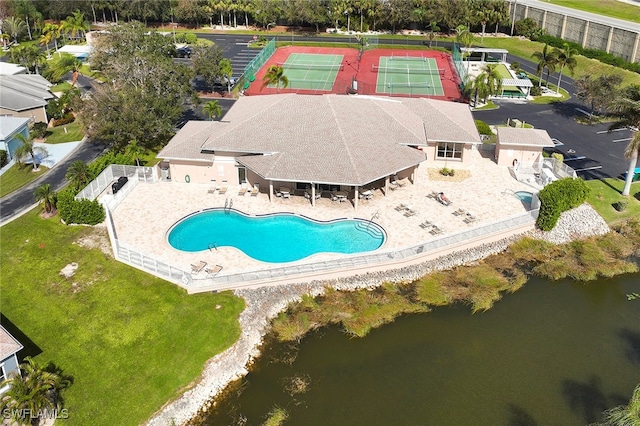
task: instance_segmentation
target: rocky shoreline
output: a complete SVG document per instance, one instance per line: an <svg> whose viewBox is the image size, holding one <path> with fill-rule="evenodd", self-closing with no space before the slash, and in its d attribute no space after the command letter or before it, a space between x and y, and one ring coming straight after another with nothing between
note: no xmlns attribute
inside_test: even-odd
<svg viewBox="0 0 640 426"><path fill-rule="evenodd" d="M290 303L300 300L304 294L319 295L329 286L341 290L351 290L376 287L383 282L405 283L413 281L433 271L450 269L454 267L470 263L504 251L513 242L524 235L516 235L490 244L485 244L413 266L382 272L362 274L338 280L317 281L305 284L291 284L253 289L236 290L234 294L245 299L246 307L239 317L241 335L234 345L208 362L198 383L178 398L168 403L148 421L148 425L159 425L184 424L199 414L207 411L215 396L222 392L229 383L246 375L253 359L260 355L259 348L268 329L270 321ZM527 234L531 237L559 244L574 240L608 233L610 229L602 217L586 203L576 209L563 213L556 227L551 232L535 231Z"/></svg>

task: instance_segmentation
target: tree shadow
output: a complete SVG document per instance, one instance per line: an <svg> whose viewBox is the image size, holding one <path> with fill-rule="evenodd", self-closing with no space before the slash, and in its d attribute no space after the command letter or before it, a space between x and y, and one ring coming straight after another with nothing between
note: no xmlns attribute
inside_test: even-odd
<svg viewBox="0 0 640 426"><path fill-rule="evenodd" d="M618 333L621 338L625 341L626 345L625 351L628 359L633 363L640 364L640 333L630 330L626 328L622 328Z"/></svg>
<svg viewBox="0 0 640 426"><path fill-rule="evenodd" d="M42 353L42 349L25 334L9 319L5 315L0 313L0 322L5 329L17 340L23 345L23 349L18 352L18 361L21 362L27 357L34 357Z"/></svg>
<svg viewBox="0 0 640 426"><path fill-rule="evenodd" d="M509 412L509 417L507 423L508 426L537 426L538 424L535 420L533 416L527 412L522 408L514 404L507 404Z"/></svg>
<svg viewBox="0 0 640 426"><path fill-rule="evenodd" d="M607 410L607 399L602 390L601 382L600 378L596 376L592 376L586 383L582 383L572 380L567 379L563 381L562 388L563 395L572 410L583 418L586 424L591 424L601 419L603 411Z"/></svg>
<svg viewBox="0 0 640 426"><path fill-rule="evenodd" d="M64 407L64 399L62 395L64 391L68 389L74 382L74 377L70 375L66 375L60 367L50 362L42 369L45 371L56 375L60 378L59 385L56 392L54 397L56 401L60 406Z"/></svg>
<svg viewBox="0 0 640 426"><path fill-rule="evenodd" d="M576 102L566 101L564 102L555 102L551 104L553 111L557 114L563 117L568 118L575 118L579 116L583 116L585 115L576 109L586 110L587 108L583 105Z"/></svg>

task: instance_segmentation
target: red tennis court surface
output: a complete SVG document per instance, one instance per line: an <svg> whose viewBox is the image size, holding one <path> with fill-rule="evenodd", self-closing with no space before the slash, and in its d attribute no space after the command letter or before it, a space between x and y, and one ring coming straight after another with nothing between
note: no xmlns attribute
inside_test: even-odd
<svg viewBox="0 0 640 426"><path fill-rule="evenodd" d="M424 95L418 95L379 93L376 91L377 73L372 71L373 65L378 66L381 57L418 57L435 58L438 69L444 69L444 74L441 78L444 96L427 96L432 98L453 101L461 101L461 94L459 90L460 79L455 71L451 56L444 52L428 50L374 49L365 51L358 61L359 50L350 48L335 48L292 46L278 48L272 56L256 75L256 79L245 92L246 95L253 95L283 93L316 94L336 93L341 94L351 93L353 81L357 81L357 94L402 97L428 97ZM285 62L291 53L306 53L336 55L343 55L343 69L337 73L332 90L279 89L266 87L262 89L262 80L269 66Z"/></svg>

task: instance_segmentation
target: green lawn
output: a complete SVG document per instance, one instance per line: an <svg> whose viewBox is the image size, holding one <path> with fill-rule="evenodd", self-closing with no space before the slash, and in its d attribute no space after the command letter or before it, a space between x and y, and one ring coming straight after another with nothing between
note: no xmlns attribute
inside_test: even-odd
<svg viewBox="0 0 640 426"><path fill-rule="evenodd" d="M640 191L640 182L633 183L631 189L629 197L624 197L620 194L624 186L624 181L618 179L611 178L602 180L592 180L586 181L587 185L592 189L587 201L609 224L613 224L634 217L640 216L640 201L633 196ZM628 203L627 209L622 212L616 211L612 205L625 199Z"/></svg>
<svg viewBox="0 0 640 426"><path fill-rule="evenodd" d="M616 0L546 0L546 1L557 5L593 13L629 21L640 23L640 7L629 4Z"/></svg>
<svg viewBox="0 0 640 426"><path fill-rule="evenodd" d="M84 133L81 127L79 122L76 121L71 123L52 128L47 130L46 143L54 144L79 141L83 139Z"/></svg>
<svg viewBox="0 0 640 426"><path fill-rule="evenodd" d="M65 81L58 84L51 87L50 86L50 91L54 93L59 92L65 92L70 89L71 89L72 85L71 83Z"/></svg>
<svg viewBox="0 0 640 426"><path fill-rule="evenodd" d="M23 186L31 182L48 170L48 168L44 166L40 166L38 172L33 172L33 167L29 164L23 166L15 164L0 177L0 197L3 197Z"/></svg>
<svg viewBox="0 0 640 426"><path fill-rule="evenodd" d="M2 313L42 351L34 351L34 345L25 355L37 355L36 360L44 364L51 362L73 377L74 383L65 394L65 405L69 412L69 419L59 423L74 425L139 425L198 378L206 361L234 343L241 332L237 319L245 303L230 292L189 295L177 286L117 262L97 249L88 249L76 244L79 239L95 235L98 231L91 227L62 225L58 217L46 220L38 218L39 208L34 210L1 228L2 248L0 253ZM78 262L78 270L72 278L64 278L58 272L71 262Z"/></svg>
<svg viewBox="0 0 640 426"><path fill-rule="evenodd" d="M622 86L633 84L640 84L640 74L605 64L593 59L590 59L579 55L574 58L576 58L577 64L574 74L572 78L577 79L584 75L589 75L598 76L604 74L620 74L623 78ZM526 40L521 40L515 37L511 38L499 37L497 38L485 36L484 42L480 44L477 40L478 45L483 47L502 48L509 50L510 54L536 62L531 56L532 52L542 51L544 44L537 42ZM563 71L564 75L570 76L569 70L565 67Z"/></svg>

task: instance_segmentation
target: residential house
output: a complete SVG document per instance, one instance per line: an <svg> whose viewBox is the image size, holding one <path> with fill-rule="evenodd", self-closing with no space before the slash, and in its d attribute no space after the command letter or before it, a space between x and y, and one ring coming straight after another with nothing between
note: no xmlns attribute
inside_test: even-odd
<svg viewBox="0 0 640 426"><path fill-rule="evenodd" d="M19 363L17 358L17 354L23 347L5 328L0 325L0 383L11 376L11 374L20 374ZM9 388L8 384L4 386L0 386L0 394L5 393Z"/></svg>
<svg viewBox="0 0 640 426"><path fill-rule="evenodd" d="M0 150L4 150L7 151L9 160L13 159L15 150L23 143L18 139L17 135L23 135L26 139L29 135L29 118L6 116L0 116Z"/></svg>
<svg viewBox="0 0 640 426"><path fill-rule="evenodd" d="M46 106L49 100L55 97L50 90L51 84L41 76L36 74L19 74L15 75L7 75L2 77L2 84L0 84L0 115L10 115L16 117L26 117L31 119L35 122L48 122L46 111Z"/></svg>

